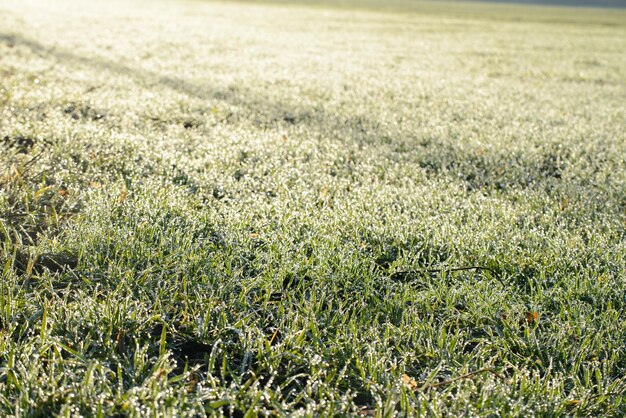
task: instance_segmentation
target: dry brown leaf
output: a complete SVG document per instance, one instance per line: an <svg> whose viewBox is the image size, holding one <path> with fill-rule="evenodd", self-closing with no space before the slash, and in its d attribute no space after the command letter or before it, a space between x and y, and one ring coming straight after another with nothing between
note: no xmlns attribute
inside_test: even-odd
<svg viewBox="0 0 626 418"><path fill-rule="evenodd" d="M365 417L374 417L377 415L377 411L375 409L364 407L359 411L359 415Z"/></svg>
<svg viewBox="0 0 626 418"><path fill-rule="evenodd" d="M118 204L120 204L124 202L128 194L127 188L124 185L121 190L117 200Z"/></svg>
<svg viewBox="0 0 626 418"><path fill-rule="evenodd" d="M416 390L417 389L419 385L418 382L406 374L403 374L402 379L403 384L404 384L412 390Z"/></svg>
<svg viewBox="0 0 626 418"><path fill-rule="evenodd" d="M125 343L124 339L125 333L123 329L119 329L119 330L116 337L116 348L118 353L121 354L125 351Z"/></svg>
<svg viewBox="0 0 626 418"><path fill-rule="evenodd" d="M535 311L529 311L525 313L526 318L526 322L529 324L537 324L539 321L539 313Z"/></svg>
<svg viewBox="0 0 626 418"><path fill-rule="evenodd" d="M566 406L576 406L582 403L582 400L578 399L573 399L565 402Z"/></svg>
<svg viewBox="0 0 626 418"><path fill-rule="evenodd" d="M189 393L194 392L200 380L198 376L196 374L192 374L189 379L188 383L187 384L187 389Z"/></svg>

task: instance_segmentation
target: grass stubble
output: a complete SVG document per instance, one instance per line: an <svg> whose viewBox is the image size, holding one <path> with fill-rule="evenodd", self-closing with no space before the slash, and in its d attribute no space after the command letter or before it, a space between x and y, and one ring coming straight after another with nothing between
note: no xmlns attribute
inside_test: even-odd
<svg viewBox="0 0 626 418"><path fill-rule="evenodd" d="M0 412L4 416L196 416L213 415L490 416L625 415L626 377L626 166L626 20L623 12L395 1L383 10L288 3L172 1L99 2L7 0L0 4Z"/></svg>

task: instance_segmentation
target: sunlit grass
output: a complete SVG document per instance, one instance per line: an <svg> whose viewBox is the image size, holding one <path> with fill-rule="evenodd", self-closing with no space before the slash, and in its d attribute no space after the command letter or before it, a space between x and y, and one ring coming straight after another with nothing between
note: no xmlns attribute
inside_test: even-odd
<svg viewBox="0 0 626 418"><path fill-rule="evenodd" d="M353 5L193 1L99 2L10 0L0 5L0 415L63 416L342 415L621 416L626 385L626 237L626 16L624 12L396 1Z"/></svg>

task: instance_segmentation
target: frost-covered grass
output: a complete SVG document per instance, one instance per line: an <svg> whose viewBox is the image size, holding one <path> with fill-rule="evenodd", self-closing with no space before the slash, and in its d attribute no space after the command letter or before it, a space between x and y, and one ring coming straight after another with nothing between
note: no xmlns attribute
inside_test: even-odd
<svg viewBox="0 0 626 418"><path fill-rule="evenodd" d="M326 0L304 7L292 2L124 1L2 0L0 14L0 416L91 416L316 415L543 416L566 415L624 416L626 380L626 12L371 0L333 7Z"/></svg>

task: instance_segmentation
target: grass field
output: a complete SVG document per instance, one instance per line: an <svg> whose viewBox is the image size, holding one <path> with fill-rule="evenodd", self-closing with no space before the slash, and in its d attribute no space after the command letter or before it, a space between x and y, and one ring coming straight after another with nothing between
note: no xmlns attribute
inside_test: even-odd
<svg viewBox="0 0 626 418"><path fill-rule="evenodd" d="M305 5L288 2L2 0L0 8L0 416L379 416L625 416L626 380L626 11L531 7L399 0L319 1Z"/></svg>

